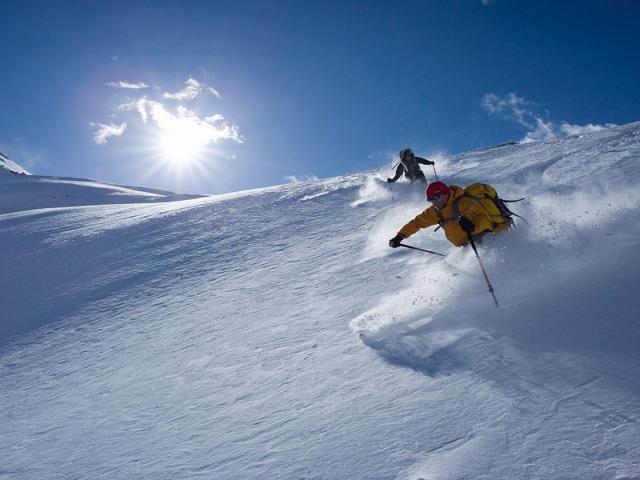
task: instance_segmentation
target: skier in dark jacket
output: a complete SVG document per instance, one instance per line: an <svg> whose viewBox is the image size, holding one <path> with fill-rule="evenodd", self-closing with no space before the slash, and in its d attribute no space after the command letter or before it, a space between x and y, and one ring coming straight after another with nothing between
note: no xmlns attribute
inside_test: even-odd
<svg viewBox="0 0 640 480"><path fill-rule="evenodd" d="M420 181L426 184L426 179L424 174L420 168L419 164L428 165L434 165L435 162L419 157L415 156L413 152L410 148L405 148L399 152L400 161L396 170L394 177L386 179L388 183L392 183L398 180L403 173L411 182Z"/></svg>

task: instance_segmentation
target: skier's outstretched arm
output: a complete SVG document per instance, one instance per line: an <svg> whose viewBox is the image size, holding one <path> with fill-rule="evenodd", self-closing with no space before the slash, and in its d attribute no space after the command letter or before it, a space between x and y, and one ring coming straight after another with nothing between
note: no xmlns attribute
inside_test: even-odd
<svg viewBox="0 0 640 480"><path fill-rule="evenodd" d="M435 225L440 222L434 207L429 207L406 224L399 230L398 234L404 238L411 236L419 230L425 228Z"/></svg>
<svg viewBox="0 0 640 480"><path fill-rule="evenodd" d="M424 211L402 227L398 232L395 237L389 241L389 246L396 249L404 239L412 235L421 229L437 224L439 221L437 214L435 211L434 207L430 207Z"/></svg>
<svg viewBox="0 0 640 480"><path fill-rule="evenodd" d="M430 160L425 159L421 157L417 157L417 155L415 158L417 162L417 163L425 165L435 165L435 162Z"/></svg>
<svg viewBox="0 0 640 480"><path fill-rule="evenodd" d="M404 172L404 168L402 164L400 163L396 169L396 173L395 173L394 177L386 179L388 183L392 183L398 180L403 173Z"/></svg>

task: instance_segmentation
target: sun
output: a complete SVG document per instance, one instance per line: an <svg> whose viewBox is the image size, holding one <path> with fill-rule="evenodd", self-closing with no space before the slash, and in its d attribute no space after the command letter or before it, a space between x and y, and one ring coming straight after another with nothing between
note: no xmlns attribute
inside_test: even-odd
<svg viewBox="0 0 640 480"><path fill-rule="evenodd" d="M203 139L200 131L193 126L192 122L177 120L168 128L163 128L160 133L157 146L160 153L164 159L177 165L189 164L195 160L202 154L207 142L206 138Z"/></svg>

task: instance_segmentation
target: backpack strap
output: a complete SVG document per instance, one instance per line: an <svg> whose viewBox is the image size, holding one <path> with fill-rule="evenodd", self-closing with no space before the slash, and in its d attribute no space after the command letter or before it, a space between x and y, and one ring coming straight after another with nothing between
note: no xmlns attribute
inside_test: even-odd
<svg viewBox="0 0 640 480"><path fill-rule="evenodd" d="M519 199L513 200L507 200L496 197L494 200L494 202L500 211L505 213L505 217L510 217L514 216L522 220L526 225L530 227L529 223L522 217L509 209L506 203L513 203L521 201L525 199L525 197Z"/></svg>
<svg viewBox="0 0 640 480"><path fill-rule="evenodd" d="M455 218L445 219L440 211L436 209L435 211L437 216L438 216L439 222L438 220L438 225L435 229L434 232L438 231L440 228L444 228L447 222L452 221L456 221L458 217L456 216Z"/></svg>
<svg viewBox="0 0 640 480"><path fill-rule="evenodd" d="M464 194L454 199L452 206L452 209L454 213L454 217L457 219L461 218L460 217L459 207L459 203L462 197L467 196L465 192Z"/></svg>

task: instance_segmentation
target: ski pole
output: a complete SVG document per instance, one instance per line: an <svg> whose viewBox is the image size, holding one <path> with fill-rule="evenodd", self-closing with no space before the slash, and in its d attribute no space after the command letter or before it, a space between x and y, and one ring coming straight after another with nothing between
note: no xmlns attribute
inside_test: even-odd
<svg viewBox="0 0 640 480"><path fill-rule="evenodd" d="M407 248L417 250L428 253L441 256L446 256L444 254L428 250L412 246L405 244L401 243L398 245Z"/></svg>
<svg viewBox="0 0 640 480"><path fill-rule="evenodd" d="M483 274L487 284L489 291L491 294L495 303L496 307L500 307L499 306L498 302L494 293L494 289L490 281L479 255L474 241L470 234L467 234L472 247L476 257L480 265Z"/></svg>
<svg viewBox="0 0 640 480"><path fill-rule="evenodd" d="M435 167L435 163L433 163L432 166L434 170L434 174L436 178L436 181L439 181Z"/></svg>

